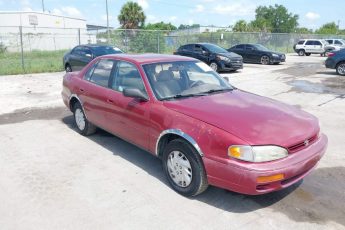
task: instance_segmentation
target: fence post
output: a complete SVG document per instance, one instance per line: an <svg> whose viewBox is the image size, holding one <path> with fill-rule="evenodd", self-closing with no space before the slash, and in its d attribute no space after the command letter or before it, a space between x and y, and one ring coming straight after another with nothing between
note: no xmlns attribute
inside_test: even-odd
<svg viewBox="0 0 345 230"><path fill-rule="evenodd" d="M81 41L80 28L78 28L78 44L81 45Z"/></svg>
<svg viewBox="0 0 345 230"><path fill-rule="evenodd" d="M160 36L159 31L157 31L157 53L160 53L160 43L159 45L160 41L159 34Z"/></svg>
<svg viewBox="0 0 345 230"><path fill-rule="evenodd" d="M23 37L22 30L22 26L19 27L20 37L21 53L21 63L22 65L23 73L25 73L24 56L23 45Z"/></svg>

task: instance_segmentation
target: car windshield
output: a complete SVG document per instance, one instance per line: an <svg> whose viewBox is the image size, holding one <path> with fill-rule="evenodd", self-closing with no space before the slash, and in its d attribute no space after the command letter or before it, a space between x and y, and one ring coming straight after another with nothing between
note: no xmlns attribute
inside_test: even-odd
<svg viewBox="0 0 345 230"><path fill-rule="evenodd" d="M210 44L203 44L203 46L205 46L210 52L215 53L227 53L228 51L223 48L216 45Z"/></svg>
<svg viewBox="0 0 345 230"><path fill-rule="evenodd" d="M109 46L101 46L99 47L95 47L91 48L95 56L100 56L104 55L113 54L123 53L124 52L119 49L115 47L116 48Z"/></svg>
<svg viewBox="0 0 345 230"><path fill-rule="evenodd" d="M269 51L269 49L264 46L260 44L255 44L254 46L257 50L264 51Z"/></svg>
<svg viewBox="0 0 345 230"><path fill-rule="evenodd" d="M149 81L152 89L157 99L162 100L170 100L179 99L197 96L203 96L230 91L234 89L231 85L209 67L209 66L202 62L188 61L180 61L176 62L170 62L147 64L143 65L144 70Z"/></svg>

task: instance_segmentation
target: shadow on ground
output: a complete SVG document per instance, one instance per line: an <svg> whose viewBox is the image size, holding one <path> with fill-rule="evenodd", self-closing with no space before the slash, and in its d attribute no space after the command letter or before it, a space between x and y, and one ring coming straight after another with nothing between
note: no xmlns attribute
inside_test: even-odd
<svg viewBox="0 0 345 230"><path fill-rule="evenodd" d="M284 190L264 195L256 196L251 196L243 195L210 186L208 190L202 194L196 197L190 198L229 212L238 213L245 213L268 207L275 212L279 212L298 222L310 222L321 223L329 221L333 221L345 226L345 183L343 183L345 175L345 167L335 167L333 168L320 168L315 170L312 174L305 178L304 182L300 182ZM127 142L108 133L100 129L96 134L86 137L109 150L114 154L141 168L148 173L158 179L167 186L169 186L161 168L161 163L159 159ZM65 116L62 121L75 131L75 128L72 116Z"/></svg>

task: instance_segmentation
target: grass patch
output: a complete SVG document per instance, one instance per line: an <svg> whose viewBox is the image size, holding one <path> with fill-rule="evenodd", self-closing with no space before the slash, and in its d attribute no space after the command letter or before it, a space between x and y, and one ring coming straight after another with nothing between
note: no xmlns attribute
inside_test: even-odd
<svg viewBox="0 0 345 230"><path fill-rule="evenodd" d="M63 67L62 60L64 54L67 50L61 50L57 51L40 51L24 52L24 71L22 67L21 57L21 53L12 53L8 52L0 53L0 75L9 75L30 73L54 72L63 71Z"/></svg>

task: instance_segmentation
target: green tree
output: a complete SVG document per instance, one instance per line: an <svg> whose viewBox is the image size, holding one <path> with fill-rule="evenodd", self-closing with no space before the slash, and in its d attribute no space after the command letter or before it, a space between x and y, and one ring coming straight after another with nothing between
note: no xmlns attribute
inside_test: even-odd
<svg viewBox="0 0 345 230"><path fill-rule="evenodd" d="M338 28L335 22L329 22L331 23L327 23L323 25L318 29L314 32L317 34L337 34L338 30Z"/></svg>
<svg viewBox="0 0 345 230"><path fill-rule="evenodd" d="M256 11L255 20L250 23L252 28L268 31L275 33L281 32L282 33L286 33L293 32L298 25L299 16L288 12L287 8L282 5L275 4L274 6L270 6L268 7L264 6L260 6L256 8L255 13Z"/></svg>
<svg viewBox="0 0 345 230"><path fill-rule="evenodd" d="M296 28L294 32L300 34L311 34L314 32L312 30L304 27L298 27L300 28Z"/></svg>
<svg viewBox="0 0 345 230"><path fill-rule="evenodd" d="M186 29L196 28L200 27L200 24L187 25L181 24L180 25L178 28L179 30Z"/></svg>
<svg viewBox="0 0 345 230"><path fill-rule="evenodd" d="M120 23L122 28L125 29L135 29L140 28L144 25L146 17L142 8L139 4L135 2L129 1L122 6L120 13L118 16L119 23Z"/></svg>
<svg viewBox="0 0 345 230"><path fill-rule="evenodd" d="M170 23L165 23L162 21L158 23L154 23L152 24L150 23L145 26L145 29L150 30L175 30L178 28Z"/></svg>
<svg viewBox="0 0 345 230"><path fill-rule="evenodd" d="M232 30L235 32L247 32L248 30L248 25L246 21L244 20L241 20L237 21L234 25Z"/></svg>

